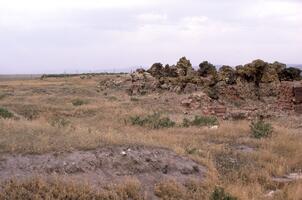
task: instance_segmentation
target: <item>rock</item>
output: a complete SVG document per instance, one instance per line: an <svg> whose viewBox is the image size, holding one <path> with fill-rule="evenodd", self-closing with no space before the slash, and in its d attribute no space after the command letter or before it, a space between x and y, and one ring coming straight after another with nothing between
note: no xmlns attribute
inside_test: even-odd
<svg viewBox="0 0 302 200"><path fill-rule="evenodd" d="M203 105L208 104L212 101L211 100L206 94L202 92L197 92L199 93L194 93L189 96L188 98L184 99L181 101L181 105L193 109L191 108L195 109L199 108Z"/></svg>
<svg viewBox="0 0 302 200"><path fill-rule="evenodd" d="M201 63L200 62L199 67L198 74L201 76L205 77L210 76L215 77L217 76L217 72L216 67L207 61L205 61Z"/></svg>
<svg viewBox="0 0 302 200"><path fill-rule="evenodd" d="M122 151L121 154L122 156L126 156L128 154L124 151Z"/></svg>
<svg viewBox="0 0 302 200"><path fill-rule="evenodd" d="M139 73L144 73L145 71L145 69L141 68L136 69L136 72Z"/></svg>
<svg viewBox="0 0 302 200"><path fill-rule="evenodd" d="M219 81L223 81L228 84L233 85L231 84L236 84L236 73L235 71L232 67L228 66L224 66L226 65L222 66L219 70L219 74L218 77Z"/></svg>
<svg viewBox="0 0 302 200"><path fill-rule="evenodd" d="M187 107L191 107L191 105L193 101L193 99L185 99L181 101L181 105Z"/></svg>
<svg viewBox="0 0 302 200"><path fill-rule="evenodd" d="M290 174L280 177L275 177L271 179L274 181L280 183L284 183L291 182L295 181L300 180L302 179L302 173L290 173Z"/></svg>
<svg viewBox="0 0 302 200"><path fill-rule="evenodd" d="M152 76L160 78L160 77L164 76L165 72L164 71L163 65L160 63L154 63L149 70L146 71L149 72Z"/></svg>
<svg viewBox="0 0 302 200"><path fill-rule="evenodd" d="M164 69L164 75L168 77L177 77L178 75L176 66L173 65L173 66L166 65Z"/></svg>
<svg viewBox="0 0 302 200"><path fill-rule="evenodd" d="M216 130L220 127L217 125L213 125L215 126L211 126L208 128L212 130Z"/></svg>
<svg viewBox="0 0 302 200"><path fill-rule="evenodd" d="M192 67L192 63L191 65L190 60L187 60L186 57L182 57L182 59L181 57L177 63L176 67L178 76L189 76L193 74L194 69Z"/></svg>
<svg viewBox="0 0 302 200"><path fill-rule="evenodd" d="M279 76L279 77L281 81L297 81L301 80L301 70L297 68L291 67L283 69L280 73Z"/></svg>
<svg viewBox="0 0 302 200"><path fill-rule="evenodd" d="M187 83L185 87L183 92L186 93L192 93L197 91L197 85L195 85L197 84Z"/></svg>

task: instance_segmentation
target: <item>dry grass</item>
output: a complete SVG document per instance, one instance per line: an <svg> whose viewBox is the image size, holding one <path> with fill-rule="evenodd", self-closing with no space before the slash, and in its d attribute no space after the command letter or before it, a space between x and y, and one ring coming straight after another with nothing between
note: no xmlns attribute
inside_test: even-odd
<svg viewBox="0 0 302 200"><path fill-rule="evenodd" d="M0 196L0 200L12 199L21 200L25 199L40 200L53 200L51 199L58 200L74 199L81 200L93 199L98 200L123 200L127 199L138 200L144 199L140 184L137 180L130 179L123 182L122 184L109 186L108 187L99 189L93 188L88 184L81 184L70 181L66 182L61 180L57 178L53 178L49 180L46 180L40 177L30 179L21 181L15 180L10 181L4 184Z"/></svg>
<svg viewBox="0 0 302 200"><path fill-rule="evenodd" d="M161 183L155 187L155 193L163 199L200 199L209 197L215 186L219 185L229 193L241 199L266 199L265 194L271 190L281 190L276 196L277 199L302 199L301 182L294 182L281 186L271 180L272 176L281 176L291 172L297 172L302 170L302 138L301 129L286 128L279 123L273 121L274 132L271 138L257 139L250 137L250 124L246 121L220 121L219 129L210 129L206 127L177 127L154 130L142 127L133 126L126 121L132 116L152 114L154 112L160 112L179 123L186 117L183 113L184 108L180 107L179 102L181 95L165 94L159 95L155 94L140 97L135 101L123 92L115 90L107 91L108 95L97 91L95 87L102 77L85 80L75 77L76 78L17 81L0 82L0 93L6 97L0 99L0 107L4 107L16 114L19 119L0 119L0 153L36 153L40 154L53 151L71 151L75 149L91 149L104 145L126 144L156 146L169 148L179 154L188 156L207 167L207 178L203 185L193 184L189 186L184 186L172 181ZM48 183L39 179L26 182L12 182L6 185L1 197L7 195L8 199L23 199L31 195L32 199L42 199L35 193L41 190L50 200L55 194L59 200L69 195L77 199L86 199L92 197L96 199L125 199L124 194L128 187L111 190L114 198L99 198L103 194L87 188L74 185L61 187L61 183ZM143 198L143 194L139 192L137 187L132 186L133 199ZM82 99L90 103L75 107L71 104L74 99ZM239 151L238 147L243 145L248 146L255 151L249 152ZM25 109L21 105L29 105L29 111ZM195 110L192 116L202 114ZM32 190L33 186L38 189Z"/></svg>

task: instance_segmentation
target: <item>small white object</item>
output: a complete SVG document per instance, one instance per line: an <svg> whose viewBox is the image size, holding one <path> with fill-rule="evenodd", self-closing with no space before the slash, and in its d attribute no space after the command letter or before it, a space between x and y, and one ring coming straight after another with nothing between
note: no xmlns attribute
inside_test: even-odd
<svg viewBox="0 0 302 200"><path fill-rule="evenodd" d="M215 130L219 128L218 125L213 125L215 126L212 126L209 128Z"/></svg>
<svg viewBox="0 0 302 200"><path fill-rule="evenodd" d="M121 155L126 156L127 154L124 150L123 152L122 150Z"/></svg>

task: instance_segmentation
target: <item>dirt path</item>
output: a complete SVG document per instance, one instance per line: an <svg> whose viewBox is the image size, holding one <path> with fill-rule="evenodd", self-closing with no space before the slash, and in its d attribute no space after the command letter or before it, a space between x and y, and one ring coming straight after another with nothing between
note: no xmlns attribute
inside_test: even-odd
<svg viewBox="0 0 302 200"><path fill-rule="evenodd" d="M85 181L95 186L99 186L109 182L119 181L126 177L133 177L137 178L145 189L151 190L156 183L163 179L173 179L180 182L185 182L190 179L202 180L205 171L204 167L199 165L195 162L187 158L182 157L169 150L160 148L136 147L115 146L113 147L106 147L88 151L78 151L59 153L52 153L40 155L5 155L0 158L0 180L3 181L13 178L21 179L38 175L41 176L48 176L55 175L66 178L71 178L74 180Z"/></svg>

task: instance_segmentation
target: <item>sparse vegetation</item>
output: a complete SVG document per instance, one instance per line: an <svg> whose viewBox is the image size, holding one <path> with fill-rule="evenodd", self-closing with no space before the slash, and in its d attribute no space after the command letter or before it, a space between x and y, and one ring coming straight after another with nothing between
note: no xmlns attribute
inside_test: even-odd
<svg viewBox="0 0 302 200"><path fill-rule="evenodd" d="M138 102L139 100L139 98L133 97L131 97L130 100L134 102Z"/></svg>
<svg viewBox="0 0 302 200"><path fill-rule="evenodd" d="M14 117L13 113L9 111L5 108L1 108L0 106L0 118L2 118L6 119Z"/></svg>
<svg viewBox="0 0 302 200"><path fill-rule="evenodd" d="M37 107L35 106L29 105L25 105L20 109L18 114L22 115L23 116L28 120L33 120L38 118L39 116L39 111Z"/></svg>
<svg viewBox="0 0 302 200"><path fill-rule="evenodd" d="M182 125L183 127L196 126L211 126L218 125L219 123L217 118L213 116L195 116L193 120L188 120L190 119L184 118L183 121Z"/></svg>
<svg viewBox="0 0 302 200"><path fill-rule="evenodd" d="M67 119L63 117L55 116L50 120L50 123L52 126L60 128L68 126L70 123L71 122Z"/></svg>
<svg viewBox="0 0 302 200"><path fill-rule="evenodd" d="M108 100L113 101L117 101L118 99L118 98L114 96L110 96L109 95Z"/></svg>
<svg viewBox="0 0 302 200"><path fill-rule="evenodd" d="M215 187L215 188L210 198L210 200L236 200L238 199L226 193L224 189L220 187Z"/></svg>
<svg viewBox="0 0 302 200"><path fill-rule="evenodd" d="M254 120L256 121L252 121L251 125L250 125L252 137L259 139L260 138L265 138L271 136L271 135L273 131L272 125L269 123L267 123L262 120Z"/></svg>
<svg viewBox="0 0 302 200"><path fill-rule="evenodd" d="M191 109L182 107L179 102L188 94L175 94L171 92L151 93L139 99L139 103L131 102L125 92L120 90L106 90L107 96L96 92L95 87L100 79L109 79L101 76L83 80L78 77L58 78L51 78L47 80L23 81L15 80L0 83L6 86L7 91L14 91L14 95L1 99L0 113L15 113L14 119L20 115L32 120L26 120L22 117L18 120L7 120L0 114L0 162L6 162L5 155L13 159L13 155L30 157L37 154L38 156L61 155L61 153L79 151L79 152L96 151L101 147L108 146L113 148L120 145L125 146L126 158L131 157L131 152L138 146L147 146L151 148L169 149L189 160L193 159L198 165L204 166L206 171L203 178L197 179L202 183L184 183L180 181L166 181L158 180L153 191L153 185L143 179L139 181L143 187L135 180L131 184L123 183L106 187L99 191L100 186L79 183L76 179L68 183L34 178L27 181L21 180L14 180L3 183L2 176L0 185L1 189L0 199L26 199L30 198L71 199L144 199L146 193L151 193L161 199L189 199L196 200L213 198L228 199L264 199L269 190L278 190L272 199L299 199L301 195L301 181L297 180L285 184L276 182L273 178L301 171L302 140L301 129L301 117L290 115L270 119L269 123L262 121L260 125L255 121L252 126L247 118L236 121L219 119L219 129L199 128L201 126L213 126L218 124L217 117L203 117L201 108ZM88 105L74 108L71 103L72 99L90 100ZM129 163L129 168L139 172L140 168L136 165L136 159ZM22 114L23 105L31 105L33 110L37 111L38 115L30 110ZM146 157L141 157L141 161L151 166L154 162ZM37 89L41 88L48 94L32 92L33 88ZM263 140L253 139L272 135L273 126L273 137ZM243 145L253 149L252 153L241 148ZM119 101L107 101L110 96L116 97ZM116 156L122 158L122 152L118 151ZM168 68L174 73L175 65ZM151 113L156 110L166 114ZM216 184L225 189L215 189ZM137 176L136 172L127 176ZM121 123L125 119L128 124ZM168 174L172 170L167 167ZM256 137L252 134L255 129ZM238 105L239 109L244 105ZM88 162L84 165L90 166Z"/></svg>
<svg viewBox="0 0 302 200"><path fill-rule="evenodd" d="M23 181L19 181L15 180L8 182L4 184L2 192L0 194L0 199L7 199L11 200L24 199L32 199L41 200L45 199L60 200L72 199L83 200L91 199L108 200L124 200L129 199L136 200L140 200L142 195L140 185L138 181L134 180L130 180L126 181L122 184L110 186L101 190L97 190L86 184L70 183L62 181L54 177L52 180L46 180L39 178L35 178Z"/></svg>
<svg viewBox="0 0 302 200"><path fill-rule="evenodd" d="M153 114L145 116L138 116L130 117L131 124L134 125L142 126L154 129L167 128L169 128L175 126L176 123L169 118L167 117L160 117L162 116L158 113L153 113Z"/></svg>
<svg viewBox="0 0 302 200"><path fill-rule="evenodd" d="M88 102L84 100L80 99L76 99L72 101L72 104L75 106L81 106L87 104Z"/></svg>

